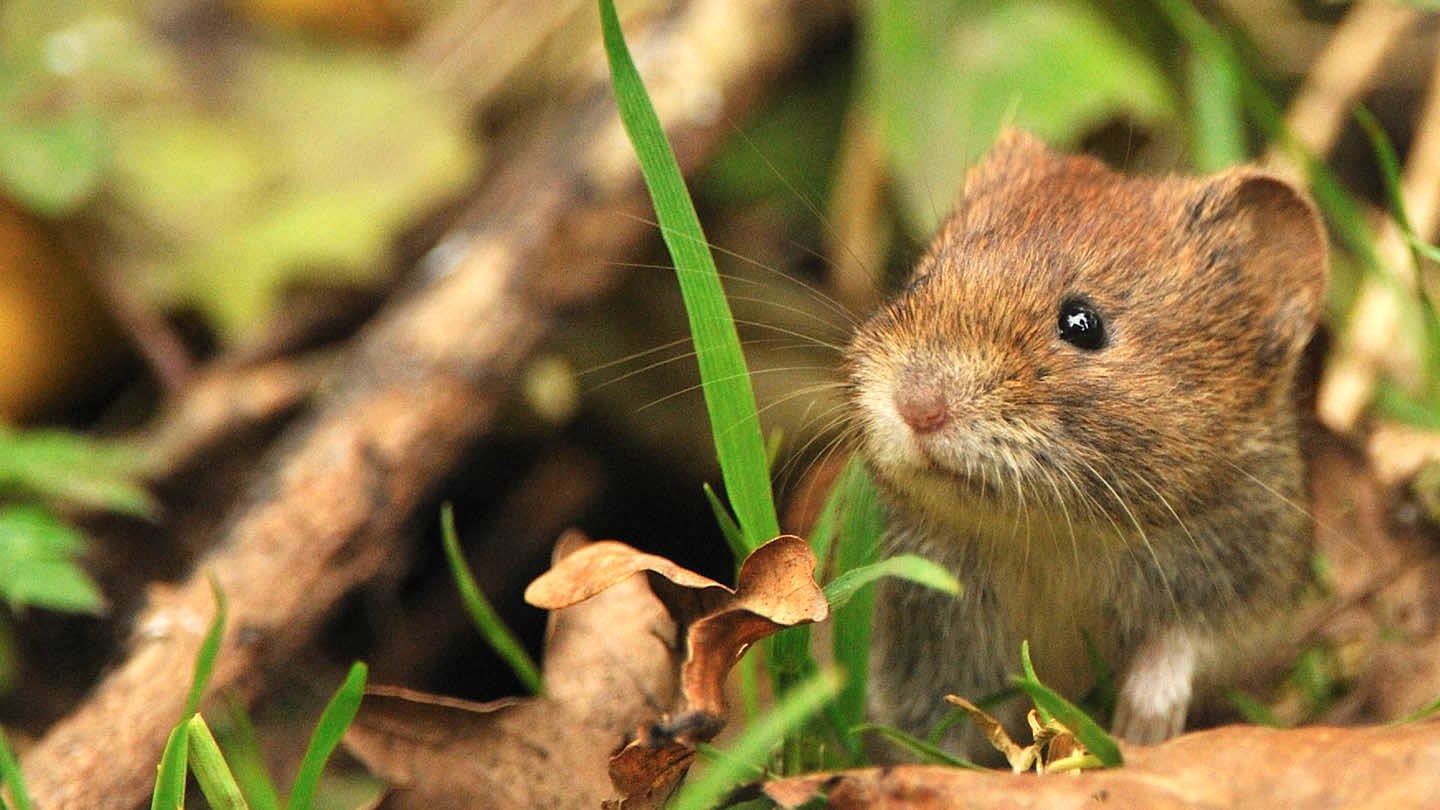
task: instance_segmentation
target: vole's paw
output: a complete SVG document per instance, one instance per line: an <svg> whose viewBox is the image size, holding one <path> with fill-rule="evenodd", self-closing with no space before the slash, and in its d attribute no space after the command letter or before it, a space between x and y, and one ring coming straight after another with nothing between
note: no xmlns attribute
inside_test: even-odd
<svg viewBox="0 0 1440 810"><path fill-rule="evenodd" d="M1121 700L1117 704L1111 730L1113 734L1131 743L1148 745L1159 743L1176 736L1183 730L1188 707L1188 701L1184 704L1173 704L1158 712L1150 710L1157 707L1142 709L1135 706L1129 701Z"/></svg>
<svg viewBox="0 0 1440 810"><path fill-rule="evenodd" d="M1193 640L1183 632L1172 630L1156 634L1140 646L1130 664L1119 691L1112 731L1127 741L1142 744L1157 743L1178 735L1183 729L1191 698L1197 651Z"/></svg>

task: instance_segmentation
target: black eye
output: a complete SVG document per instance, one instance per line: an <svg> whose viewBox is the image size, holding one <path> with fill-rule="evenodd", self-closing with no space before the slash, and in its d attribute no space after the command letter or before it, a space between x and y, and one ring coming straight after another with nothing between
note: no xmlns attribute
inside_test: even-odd
<svg viewBox="0 0 1440 810"><path fill-rule="evenodd" d="M1076 298L1069 298L1062 302L1059 312L1058 325L1058 334L1062 339L1083 350L1095 351L1105 347L1106 335L1103 322L1098 312L1087 300Z"/></svg>

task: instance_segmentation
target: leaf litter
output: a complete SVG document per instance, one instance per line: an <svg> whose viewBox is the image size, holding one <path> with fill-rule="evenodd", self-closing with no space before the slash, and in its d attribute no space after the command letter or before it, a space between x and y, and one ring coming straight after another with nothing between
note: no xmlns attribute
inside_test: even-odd
<svg viewBox="0 0 1440 810"><path fill-rule="evenodd" d="M826 619L829 607L814 577L815 557L805 540L783 535L756 549L742 565L734 588L617 541L591 542L573 531L559 540L552 568L527 588L526 601L551 611L544 646L545 696L480 704L391 687L372 687L345 743L353 755L395 787L390 806L444 808L484 805L515 807L659 807L680 782L696 756L696 745L712 739L724 727L728 709L723 687L729 672L750 645L785 628Z"/></svg>

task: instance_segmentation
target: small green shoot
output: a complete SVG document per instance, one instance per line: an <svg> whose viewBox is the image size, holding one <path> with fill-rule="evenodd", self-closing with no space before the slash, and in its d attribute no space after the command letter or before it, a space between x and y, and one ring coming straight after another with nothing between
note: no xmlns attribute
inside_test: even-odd
<svg viewBox="0 0 1440 810"><path fill-rule="evenodd" d="M1417 710L1394 721L1389 725L1400 725L1415 722L1427 719L1440 713L1440 698L1438 698Z"/></svg>
<svg viewBox="0 0 1440 810"><path fill-rule="evenodd" d="M1186 67L1186 82L1190 100L1190 153L1195 169L1205 172L1213 172L1243 162L1248 156L1241 84L1236 64L1210 49L1193 49L1189 56Z"/></svg>
<svg viewBox="0 0 1440 810"><path fill-rule="evenodd" d="M849 569L826 585L824 590L833 610L845 607L861 589L883 578L892 577L907 580L950 595L960 595L962 586L956 578L941 566L929 560L914 554L902 554L870 564Z"/></svg>
<svg viewBox="0 0 1440 810"><path fill-rule="evenodd" d="M1257 725L1275 728L1285 728L1291 725L1283 720L1267 705L1244 691L1228 686L1224 691L1226 699L1237 712L1246 722Z"/></svg>
<svg viewBox="0 0 1440 810"><path fill-rule="evenodd" d="M31 810L32 804L17 760L7 742L2 731L0 731L0 786L8 787L17 810ZM3 795L0 795L0 802L3 802Z"/></svg>
<svg viewBox="0 0 1440 810"><path fill-rule="evenodd" d="M367 675L366 665L357 661L351 668L345 680L325 707L313 733L285 806L286 810L313 810L318 785L326 763L357 714L363 697Z"/></svg>
<svg viewBox="0 0 1440 810"><path fill-rule="evenodd" d="M182 725L198 711L214 667L223 637L225 625L228 617L228 602L214 573L210 572L208 577L216 607L214 616L198 653L190 690L187 697Z"/></svg>
<svg viewBox="0 0 1440 810"><path fill-rule="evenodd" d="M184 807L185 799L189 743L188 736L189 728L187 723L181 722L174 727L166 743L162 757L157 769L157 780L152 795L151 810L180 810Z"/></svg>
<svg viewBox="0 0 1440 810"><path fill-rule="evenodd" d="M702 488L716 520L736 562L737 570L740 564L749 553L742 530L709 483L703 483Z"/></svg>
<svg viewBox="0 0 1440 810"><path fill-rule="evenodd" d="M481 591L463 557L456 530L452 505L447 503L441 507L442 537L447 560L463 602L474 624L484 639L507 664L531 693L536 695L543 693L543 682L539 669L522 644L509 629Z"/></svg>
<svg viewBox="0 0 1440 810"><path fill-rule="evenodd" d="M878 734L918 757L922 763L944 765L973 770L989 770L966 759L958 757L946 751L933 742L918 738L894 727L867 723L857 726L857 731Z"/></svg>
<svg viewBox="0 0 1440 810"><path fill-rule="evenodd" d="M1029 696L1044 722L1054 719L1074 733L1076 737L1101 764L1107 767L1113 767L1123 764L1123 759L1118 744L1111 736L1083 711L1049 687L1039 681L1030 658L1028 641L1024 641L1021 654L1024 676L1015 678L1014 683Z"/></svg>
<svg viewBox="0 0 1440 810"><path fill-rule="evenodd" d="M283 804L265 762L254 726L245 708L239 701L232 699L227 701L228 733L221 733L222 750L248 805L255 810L281 810Z"/></svg>
<svg viewBox="0 0 1440 810"><path fill-rule="evenodd" d="M197 713L191 717L187 724L189 766L208 803L213 810L248 810L248 805L212 733L201 715Z"/></svg>
<svg viewBox="0 0 1440 810"><path fill-rule="evenodd" d="M780 533L769 477L769 466L754 393L734 320L707 241L673 153L626 44L612 0L599 0L603 38L620 118L636 152L652 200L663 237L674 262L686 308L716 449L728 498L744 534L746 547L751 550Z"/></svg>
<svg viewBox="0 0 1440 810"><path fill-rule="evenodd" d="M725 795L751 777L766 761L775 747L793 731L801 728L839 693L843 680L837 672L826 670L815 673L779 698L772 710L746 729L728 749L728 756L717 760L703 773L684 784L669 807L673 810L704 810L715 806Z"/></svg>

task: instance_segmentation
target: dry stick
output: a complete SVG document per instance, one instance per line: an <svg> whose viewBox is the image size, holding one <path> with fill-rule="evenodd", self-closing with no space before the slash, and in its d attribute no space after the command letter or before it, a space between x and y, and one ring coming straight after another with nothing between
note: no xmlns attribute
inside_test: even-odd
<svg viewBox="0 0 1440 810"><path fill-rule="evenodd" d="M1385 219L1376 242L1382 277L1366 276L1360 290L1338 354L1328 365L1317 394L1317 411L1322 421L1333 430L1343 433L1353 432L1372 394L1382 368L1402 379L1414 379L1417 374L1415 354L1400 339L1399 326L1402 296L1412 295L1417 279L1404 269L1410 264L1410 247L1394 218ZM1440 221L1440 61L1434 67L1401 180L1401 194L1413 229L1420 240L1433 240Z"/></svg>
<svg viewBox="0 0 1440 810"><path fill-rule="evenodd" d="M478 437L493 428L498 407L522 365L550 328L557 308L591 299L610 282L618 254L645 231L631 220L613 216L607 227L586 226L586 204L602 209L640 200L638 174L599 69L589 93L529 139L527 147L486 186L467 229L446 239L437 254L450 257L415 290L393 301L356 337L335 379L325 389L312 415L291 430L272 452L264 473L227 521L217 546L200 568L214 572L230 598L231 618L210 687L249 698L261 690L273 669L309 639L344 594L375 574L410 514ZM166 733L179 718L197 649L213 606L204 575L200 572L172 588L156 588L140 618L134 646L75 711L52 727L23 760L36 805L49 809L135 808L148 796ZM784 0L695 0L673 12L665 25L634 34L636 53L686 54L685 63L651 79L658 109L689 168L727 132L696 111L718 112L693 103L698 90L729 116L772 78L805 40L829 30L841 14L839 4Z"/></svg>
<svg viewBox="0 0 1440 810"><path fill-rule="evenodd" d="M1370 0L1356 5L1344 19L1309 71L1286 116L1287 129L1307 152L1323 159L1334 147L1356 101L1371 85L1384 57L1398 38L1419 16L1417 9L1403 5ZM1303 180L1305 172L1281 144L1271 148L1263 160L1266 166L1297 181Z"/></svg>

